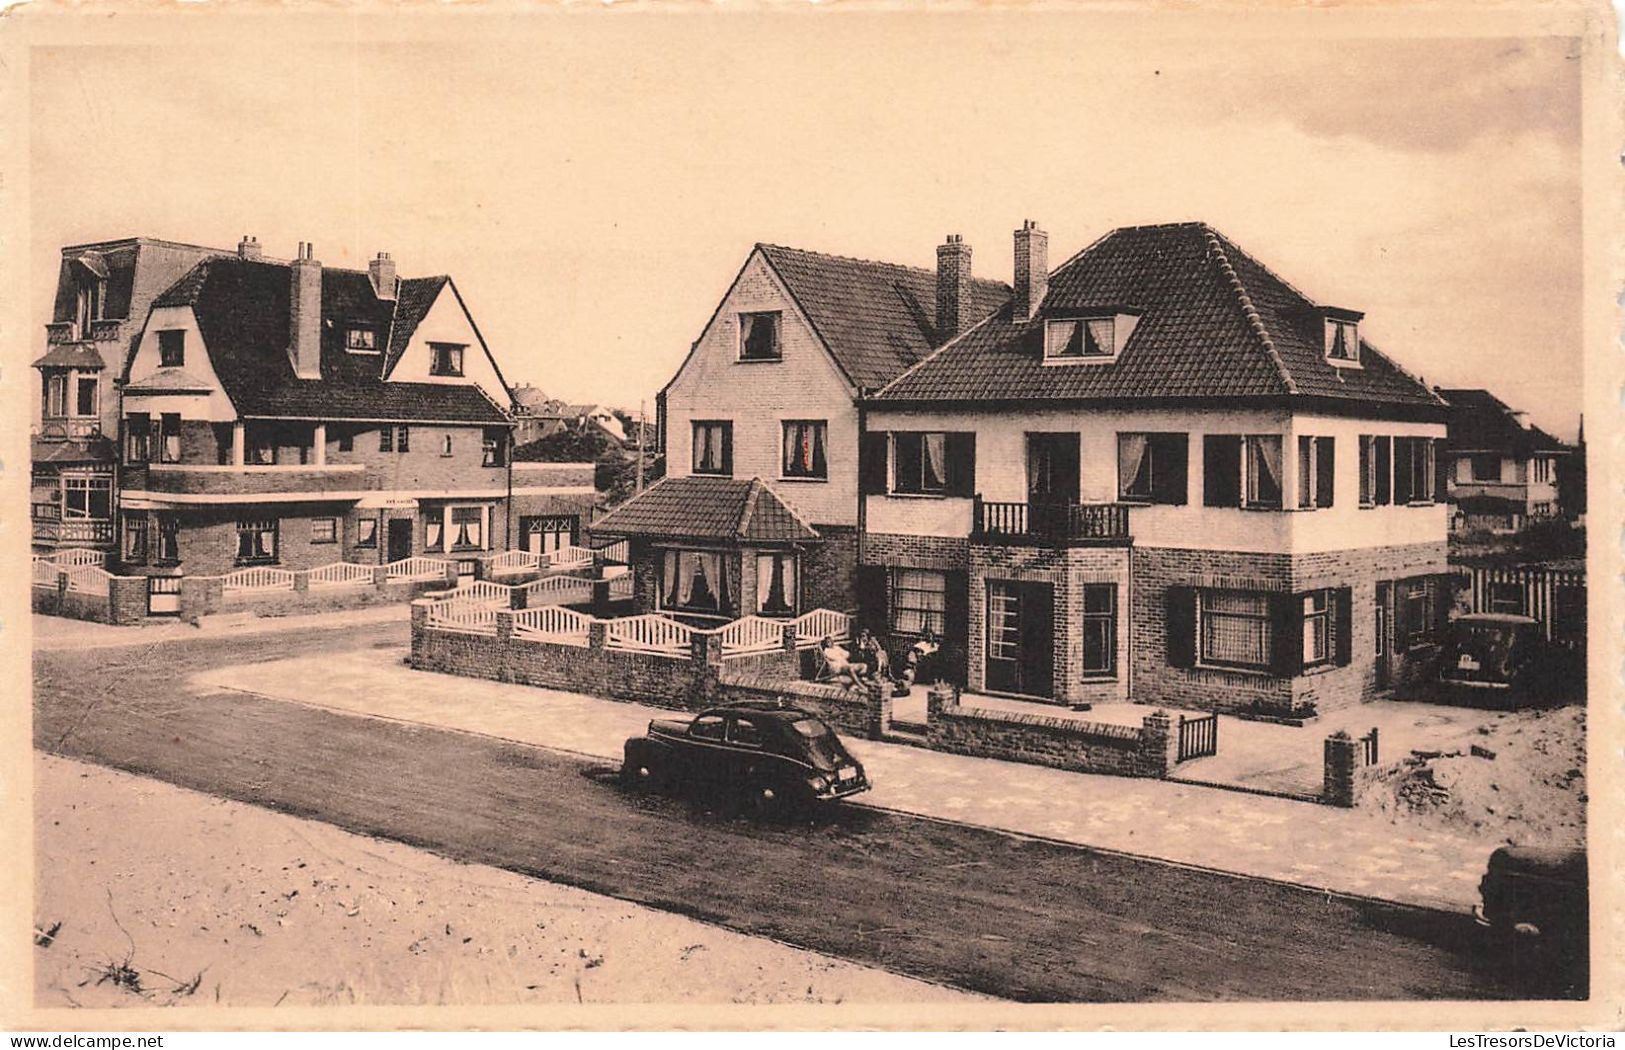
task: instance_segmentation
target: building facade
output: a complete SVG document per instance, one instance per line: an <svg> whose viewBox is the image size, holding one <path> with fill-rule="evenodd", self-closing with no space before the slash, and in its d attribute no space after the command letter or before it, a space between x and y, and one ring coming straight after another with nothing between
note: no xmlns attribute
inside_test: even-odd
<svg viewBox="0 0 1625 1050"><path fill-rule="evenodd" d="M1443 465L1449 500L1453 506L1451 526L1459 530L1517 531L1529 523L1575 514L1562 492L1561 475L1574 451L1538 427L1524 422L1519 413L1485 389L1439 389L1438 394L1449 403L1447 450Z"/></svg>

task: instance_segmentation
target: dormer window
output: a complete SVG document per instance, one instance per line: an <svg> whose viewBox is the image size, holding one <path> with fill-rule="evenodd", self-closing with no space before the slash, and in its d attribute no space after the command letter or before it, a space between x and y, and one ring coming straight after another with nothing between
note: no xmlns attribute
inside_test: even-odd
<svg viewBox="0 0 1625 1050"><path fill-rule="evenodd" d="M463 376L463 366L464 346L455 344L431 343L430 347L432 355L431 374L435 376L444 376L459 377Z"/></svg>
<svg viewBox="0 0 1625 1050"><path fill-rule="evenodd" d="M377 342L377 334L375 330L367 327L351 326L346 329L345 338L345 347L349 352L367 354L378 353Z"/></svg>
<svg viewBox="0 0 1625 1050"><path fill-rule="evenodd" d="M1343 318L1327 318L1325 322L1325 353L1327 360L1333 363L1355 364L1360 360L1360 347L1357 321Z"/></svg>
<svg viewBox="0 0 1625 1050"><path fill-rule="evenodd" d="M185 337L186 333L184 329L158 331L160 367L182 367L185 362Z"/></svg>
<svg viewBox="0 0 1625 1050"><path fill-rule="evenodd" d="M781 313L777 311L740 313L740 338L739 359L743 361L779 361L782 357L780 338Z"/></svg>
<svg viewBox="0 0 1625 1050"><path fill-rule="evenodd" d="M1047 360L1071 360L1108 359L1115 356L1117 349L1115 317L1048 320L1045 331L1045 356Z"/></svg>

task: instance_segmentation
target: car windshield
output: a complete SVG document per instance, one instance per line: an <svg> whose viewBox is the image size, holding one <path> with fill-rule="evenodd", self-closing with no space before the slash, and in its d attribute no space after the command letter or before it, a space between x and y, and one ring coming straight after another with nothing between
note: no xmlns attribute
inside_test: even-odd
<svg viewBox="0 0 1625 1050"><path fill-rule="evenodd" d="M847 757L845 751L834 734L821 722L814 719L799 719L791 723L792 730L803 739L805 748L814 765L824 769L832 769L843 759Z"/></svg>

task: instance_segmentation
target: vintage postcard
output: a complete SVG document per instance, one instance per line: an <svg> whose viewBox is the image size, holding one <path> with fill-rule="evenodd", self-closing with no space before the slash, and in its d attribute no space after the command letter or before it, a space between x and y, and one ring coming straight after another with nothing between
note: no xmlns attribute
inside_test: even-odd
<svg viewBox="0 0 1625 1050"><path fill-rule="evenodd" d="M38 3L0 17L4 90L4 640L8 669L6 1026L29 1029L632 1028L1599 1029L1619 1026L1620 583L1619 58L1612 12L1600 3L1481 6L748 4L230 6Z"/></svg>

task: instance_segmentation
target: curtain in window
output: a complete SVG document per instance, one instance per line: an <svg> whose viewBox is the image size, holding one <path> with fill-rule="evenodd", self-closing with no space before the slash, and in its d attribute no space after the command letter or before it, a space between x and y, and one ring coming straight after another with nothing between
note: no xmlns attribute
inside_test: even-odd
<svg viewBox="0 0 1625 1050"><path fill-rule="evenodd" d="M1252 435L1247 438L1250 483L1249 502L1266 505L1280 504L1282 491L1282 452L1281 437L1274 435Z"/></svg>
<svg viewBox="0 0 1625 1050"><path fill-rule="evenodd" d="M453 507L451 514L451 523L453 531L453 546L458 547L483 547L482 510L477 507Z"/></svg>
<svg viewBox="0 0 1625 1050"><path fill-rule="evenodd" d="M1110 318L1088 320L1086 324L1087 336L1086 355L1102 355L1109 356L1114 353L1114 320Z"/></svg>
<svg viewBox="0 0 1625 1050"><path fill-rule="evenodd" d="M431 550L440 550L442 543L443 526L441 521L437 519L430 519L426 521L425 534L425 548Z"/></svg>
<svg viewBox="0 0 1625 1050"><path fill-rule="evenodd" d="M945 436L942 432L924 433L922 442L923 458L924 487L929 490L942 489L946 484L946 469Z"/></svg>
<svg viewBox="0 0 1625 1050"><path fill-rule="evenodd" d="M1201 602L1202 644L1201 654L1204 661L1253 666L1269 666L1271 653L1271 626L1268 617L1268 601L1266 596L1226 592L1203 592Z"/></svg>
<svg viewBox="0 0 1625 1050"><path fill-rule="evenodd" d="M1123 433L1118 436L1120 495L1147 497L1151 496L1150 462L1147 456L1148 439L1144 433Z"/></svg>
<svg viewBox="0 0 1625 1050"><path fill-rule="evenodd" d="M772 615L787 615L794 612L796 562L793 555L778 554L758 555L757 562L757 603L758 611Z"/></svg>
<svg viewBox="0 0 1625 1050"><path fill-rule="evenodd" d="M237 556L239 560L267 560L275 557L275 523L271 521L244 521L238 523L238 543Z"/></svg>
<svg viewBox="0 0 1625 1050"><path fill-rule="evenodd" d="M662 578L665 589L662 605L668 608L676 607L681 604L681 593L680 586L681 576L679 551L665 551L663 558L663 569Z"/></svg>
<svg viewBox="0 0 1625 1050"><path fill-rule="evenodd" d="M180 419L178 415L166 414L162 417L162 461L166 463L179 463L181 458L180 431Z"/></svg>

